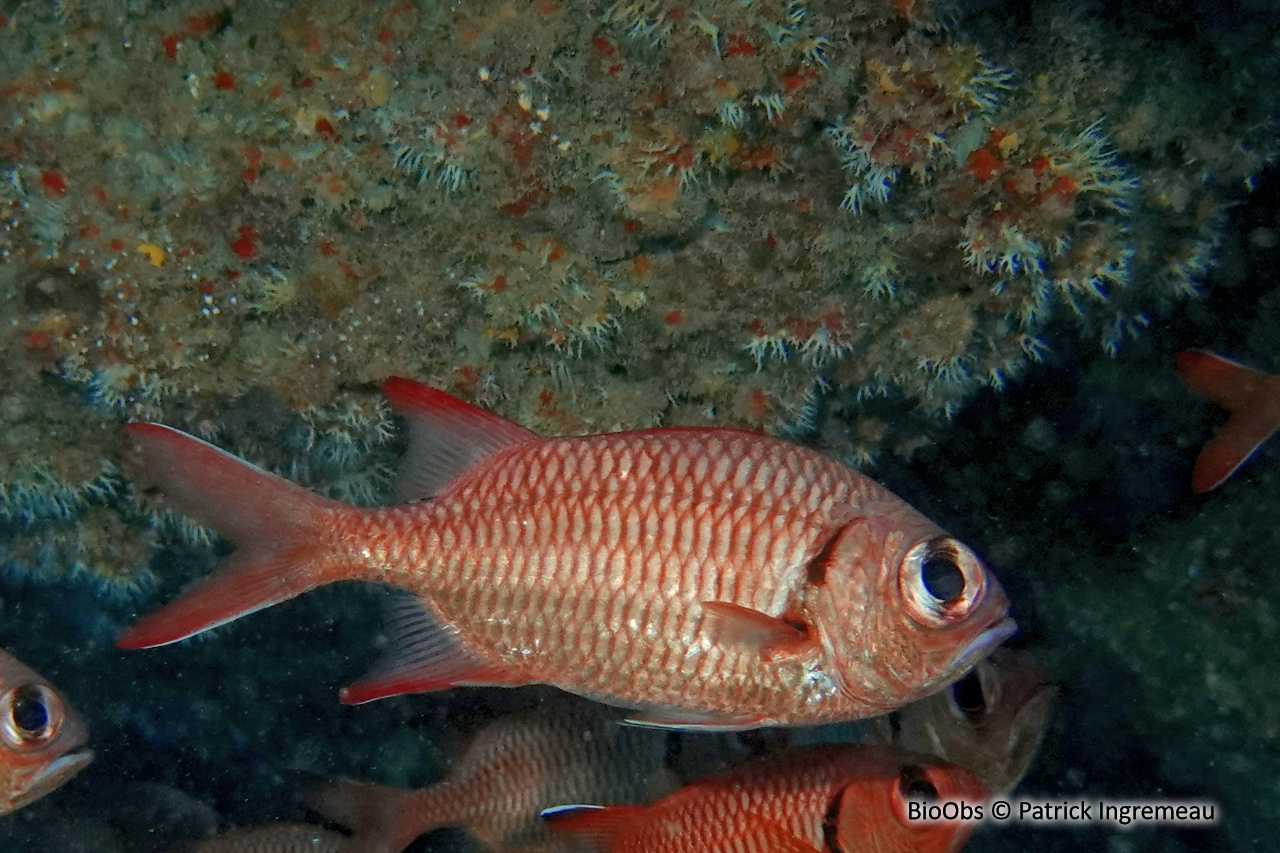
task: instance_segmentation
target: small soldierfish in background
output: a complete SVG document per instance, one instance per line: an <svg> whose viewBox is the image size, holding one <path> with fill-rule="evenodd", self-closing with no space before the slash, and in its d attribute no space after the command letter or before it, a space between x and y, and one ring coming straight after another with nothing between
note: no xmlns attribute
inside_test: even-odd
<svg viewBox="0 0 1280 853"><path fill-rule="evenodd" d="M217 572L121 635L121 648L151 647L179 640L335 581L360 578L399 586L418 594L424 614L388 669L344 691L348 702L459 686L514 686L542 682L603 702L639 709L632 722L676 728L723 730L852 719L880 714L941 689L963 675L1016 630L1001 585L972 551L876 482L813 451L763 435L732 429L664 428L549 439L417 382L392 378L383 390L410 427L410 445L399 482L401 505L377 509L355 508L321 497L178 430L155 424L129 424L148 478L183 510L231 540L237 549Z"/></svg>
<svg viewBox="0 0 1280 853"><path fill-rule="evenodd" d="M319 827L294 823L282 822L228 830L213 837L184 843L174 848L170 853L363 853L361 848L349 845L347 838L339 833Z"/></svg>
<svg viewBox="0 0 1280 853"><path fill-rule="evenodd" d="M1280 375L1263 373L1210 352L1197 350L1177 353L1174 357L1177 370L1191 390L1228 410L1229 418L1197 456L1190 485L1194 492L1201 493L1214 489L1227 479L1256 452L1258 448L1280 428Z"/></svg>
<svg viewBox="0 0 1280 853"><path fill-rule="evenodd" d="M739 851L770 851L774 853L953 853L964 845L977 821L911 821L908 816L908 801L962 801L971 807L983 805L990 793L968 771L932 759L877 745L826 745L794 749L762 758L690 783L675 793L648 806L596 808L573 806L550 810L544 815L553 830L573 836L599 853L735 853Z"/></svg>
<svg viewBox="0 0 1280 853"><path fill-rule="evenodd" d="M997 796L1010 794L1031 767L1047 730L1057 690L1029 652L1002 647L947 689L868 723L872 741L893 745L901 749L938 757L969 771Z"/></svg>
<svg viewBox="0 0 1280 853"><path fill-rule="evenodd" d="M72 708L68 706L52 685L16 658L0 649L0 815L8 814L53 791L85 768L93 758L93 752L83 748L88 738L87 728Z"/></svg>
<svg viewBox="0 0 1280 853"><path fill-rule="evenodd" d="M679 782L664 766L666 733L620 725L620 712L569 696L533 711L501 718L479 731L443 781L420 789L403 789L367 783L333 780L303 794L302 800L327 820L352 830L352 849L367 853L398 853L420 835L445 826L462 827L490 850L571 850L572 844L549 833L540 816L544 809L567 802L630 804L648 802L675 790Z"/></svg>

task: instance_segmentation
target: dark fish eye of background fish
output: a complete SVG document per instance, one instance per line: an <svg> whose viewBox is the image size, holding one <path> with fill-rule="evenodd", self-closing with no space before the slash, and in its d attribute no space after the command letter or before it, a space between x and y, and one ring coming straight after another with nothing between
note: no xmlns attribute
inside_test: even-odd
<svg viewBox="0 0 1280 853"><path fill-rule="evenodd" d="M1001 647L961 679L938 693L867 723L871 741L893 745L901 749L938 757L972 772L995 795L1005 795L1014 790L1034 761L1050 722L1056 690L1029 652Z"/></svg>
<svg viewBox="0 0 1280 853"><path fill-rule="evenodd" d="M1013 792L1034 761L1050 723L1057 690L1030 652L1001 647L958 681L932 695L890 713L867 720L804 728L726 734L717 738L684 738L674 758L682 776L689 778L725 769L751 756L775 752L789 744L794 746L864 743L891 745L910 752L936 757L969 771L997 796Z"/></svg>
<svg viewBox="0 0 1280 853"><path fill-rule="evenodd" d="M1014 631L1003 589L974 553L874 481L812 451L761 435L728 429L656 429L566 438L544 438L439 391L402 379L390 379L383 389L410 426L410 446L399 482L402 505L366 511L321 498L177 430L147 423L129 425L149 477L183 508L228 537L237 547L222 569L159 612L144 618L119 639L124 649L168 644L341 579L379 580L421 595L393 666L346 691L347 702L462 685L495 686L547 683L599 700L644 709L630 718L645 725L710 730L811 723L875 715L921 697L959 678Z"/></svg>

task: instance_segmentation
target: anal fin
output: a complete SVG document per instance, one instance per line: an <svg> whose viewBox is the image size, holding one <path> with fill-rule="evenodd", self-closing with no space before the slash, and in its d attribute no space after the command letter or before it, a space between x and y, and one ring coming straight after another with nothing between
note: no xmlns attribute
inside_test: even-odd
<svg viewBox="0 0 1280 853"><path fill-rule="evenodd" d="M427 612L420 599L406 593L392 606L390 652L372 673L340 691L339 698L345 704L358 704L405 693L430 692L462 686L519 686L527 682L503 669L490 665L465 648L452 630L437 623Z"/></svg>

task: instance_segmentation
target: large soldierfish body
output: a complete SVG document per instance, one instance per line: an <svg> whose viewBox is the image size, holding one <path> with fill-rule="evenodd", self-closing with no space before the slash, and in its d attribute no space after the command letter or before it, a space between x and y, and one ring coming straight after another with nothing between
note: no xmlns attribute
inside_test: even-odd
<svg viewBox="0 0 1280 853"><path fill-rule="evenodd" d="M176 430L152 424L130 424L148 477L185 511L229 538L238 547L219 571L125 632L118 644L129 649L173 642L336 580L379 580L417 593L424 613L408 629L393 665L344 692L345 702L466 685L550 684L604 702L640 709L633 722L686 728L727 729L851 719L883 713L949 685L1014 631L1003 590L974 553L876 482L813 451L759 434L727 429L667 428L548 439L419 383L391 378L383 390L411 427L411 440L400 482L401 505L375 509L354 508L321 497Z"/></svg>

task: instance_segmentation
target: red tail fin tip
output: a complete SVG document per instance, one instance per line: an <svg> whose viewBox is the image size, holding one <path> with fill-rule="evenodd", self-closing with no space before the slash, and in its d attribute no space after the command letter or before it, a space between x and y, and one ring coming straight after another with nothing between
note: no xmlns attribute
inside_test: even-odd
<svg viewBox="0 0 1280 853"><path fill-rule="evenodd" d="M293 597L340 577L323 550L325 519L342 506L237 458L223 450L173 428L155 424L131 424L126 427L136 443L147 477L183 510L232 541L238 548L211 577L201 580L165 608L138 621L119 638L116 645L129 650L172 643Z"/></svg>
<svg viewBox="0 0 1280 853"><path fill-rule="evenodd" d="M1280 426L1280 376L1267 374L1206 351L1177 352L1174 358L1179 374L1194 392L1215 402L1230 411L1230 417L1198 455L1192 474L1191 489L1197 493L1209 491L1228 479Z"/></svg>

